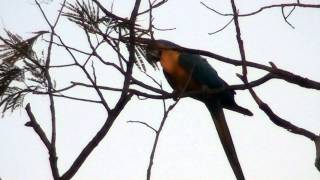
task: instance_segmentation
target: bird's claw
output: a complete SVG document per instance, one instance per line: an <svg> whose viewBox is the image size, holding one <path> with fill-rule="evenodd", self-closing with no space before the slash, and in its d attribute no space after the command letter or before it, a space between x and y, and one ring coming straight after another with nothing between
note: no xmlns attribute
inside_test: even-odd
<svg viewBox="0 0 320 180"><path fill-rule="evenodd" d="M176 90L175 89L172 93L173 95L172 99L175 101L178 101L180 93Z"/></svg>

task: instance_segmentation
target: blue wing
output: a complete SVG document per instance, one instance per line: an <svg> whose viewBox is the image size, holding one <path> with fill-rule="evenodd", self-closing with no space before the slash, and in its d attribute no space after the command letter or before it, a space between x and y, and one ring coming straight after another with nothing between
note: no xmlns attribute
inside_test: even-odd
<svg viewBox="0 0 320 180"><path fill-rule="evenodd" d="M206 86L210 88L218 88L222 87L226 85L225 81L221 79L218 75L218 74L207 61L207 60L198 55L186 53L181 53L179 58L179 62L182 67L186 69L190 72L192 72L192 79L199 82L201 84Z"/></svg>

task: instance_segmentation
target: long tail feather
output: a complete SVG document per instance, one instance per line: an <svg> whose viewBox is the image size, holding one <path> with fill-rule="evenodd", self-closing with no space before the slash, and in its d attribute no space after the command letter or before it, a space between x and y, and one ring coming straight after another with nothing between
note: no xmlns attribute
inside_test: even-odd
<svg viewBox="0 0 320 180"><path fill-rule="evenodd" d="M225 152L235 175L237 178L237 180L245 180L241 167L241 166L237 157L236 150L235 150L231 135L228 128L223 111L223 110L219 102L214 102L216 103L206 103L207 108L210 112L214 122L219 136Z"/></svg>

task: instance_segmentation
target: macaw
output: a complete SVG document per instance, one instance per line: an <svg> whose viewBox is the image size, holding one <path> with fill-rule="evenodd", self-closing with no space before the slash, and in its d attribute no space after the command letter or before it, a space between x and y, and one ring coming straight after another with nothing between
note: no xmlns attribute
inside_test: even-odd
<svg viewBox="0 0 320 180"><path fill-rule="evenodd" d="M200 91L207 89L214 89L226 87L227 83L222 79L220 78L215 70L204 58L199 55L179 51L179 45L165 40L157 40L152 44L148 44L146 52L146 58L148 62L154 65L158 62L161 64L165 77L170 85L174 90L179 92ZM238 180L243 180L245 179L239 162L229 129L226 122L223 110L224 108L246 115L251 116L253 115L251 111L236 104L234 99L235 91L227 89L218 94L214 94L196 93L199 95L193 95L191 97L204 103L209 110L221 141L223 147L234 173Z"/></svg>

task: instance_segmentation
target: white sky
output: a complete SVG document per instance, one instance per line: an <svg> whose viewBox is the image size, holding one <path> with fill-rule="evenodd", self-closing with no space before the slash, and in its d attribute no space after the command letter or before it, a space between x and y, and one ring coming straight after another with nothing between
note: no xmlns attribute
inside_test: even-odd
<svg viewBox="0 0 320 180"><path fill-rule="evenodd" d="M315 150L313 142L301 136L292 134L275 125L260 111L247 92L239 91L236 98L237 102L253 111L254 116L249 118L226 110L226 116L244 173L248 180L318 180L320 175L314 166ZM209 114L202 104L194 100L187 98L182 100L170 114L161 136L156 153L152 174L152 180L212 180L216 179L231 180L235 179L219 140ZM320 81L319 67L320 43L320 13L319 9L297 8L289 20L297 29L291 29L282 18L280 9L267 10L255 16L239 19L248 59L266 64L271 60L279 67L315 80ZM157 128L162 116L162 103L158 101L139 101L134 98L120 115L109 134L92 153L73 179L78 180L96 179L127 180L144 180L154 136L153 132L141 125L125 123L129 120L137 120L147 122ZM231 17L221 17L203 7L198 0L169 0L168 3L154 12L156 26L160 28L178 28L173 31L156 32L156 38L166 39L187 47L208 50L229 57L239 59L234 27L230 26L223 31L210 37L207 33L215 31L223 26L229 21ZM4 180L18 180L51 179L47 153L39 138L31 129L23 126L28 120L25 111L21 109L5 116L0 122L0 177ZM58 135L57 143L60 172L64 172L70 166L74 159L101 126L105 118L105 113L99 105L57 99ZM316 133L320 131L319 115L320 97L318 91L305 89L277 80L273 80L256 89L260 97L268 103L277 114L293 123ZM1 0L0 13L0 27L8 29L28 37L32 31L43 30L47 28L40 12L31 0ZM63 21L57 29L69 44L82 48L88 48L84 35L78 28L67 21ZM50 134L49 111L45 104L47 97L30 98L32 109L45 130ZM212 60L210 62L224 79L231 84L240 83L234 73L240 73L241 69ZM59 82L58 87L62 87L72 80L83 79L75 69L65 71L54 71L54 78ZM280 1L258 1L238 0L237 3L241 13L253 11L259 7ZM134 1L119 0L114 2L114 12L122 17L129 16ZM113 78L118 74L110 70L99 72L99 83L106 85L118 85L121 80ZM206 0L207 4L222 12L231 13L231 6L229 1L216 0L212 1ZM55 49L54 59L58 65L70 62L70 58L63 51ZM50 17L54 17L59 1L43 5ZM96 97L85 89L78 89L75 93L81 96ZM251 69L248 76L252 80L264 74ZM161 81L165 82L161 72L152 72L150 67L149 72ZM136 76L147 82L147 78L136 71ZM143 24L147 23L147 18L140 18L138 22ZM114 100L114 94L106 94L107 99ZM109 9L112 1L105 1ZM170 91L170 87L165 83L165 88ZM106 57L112 56L106 51Z"/></svg>

